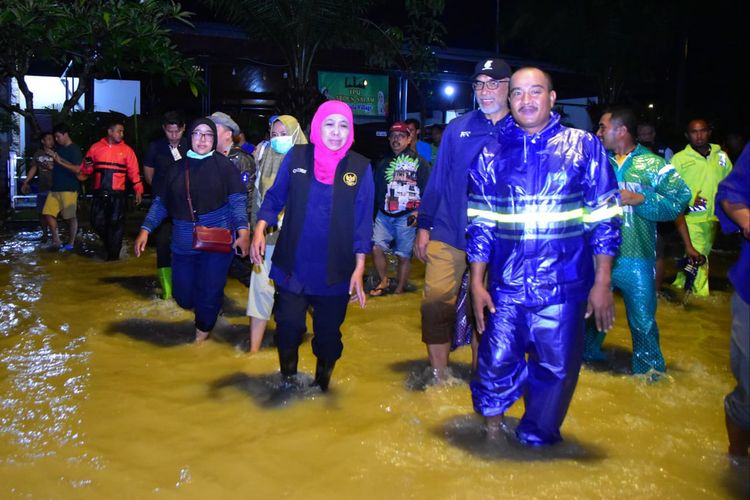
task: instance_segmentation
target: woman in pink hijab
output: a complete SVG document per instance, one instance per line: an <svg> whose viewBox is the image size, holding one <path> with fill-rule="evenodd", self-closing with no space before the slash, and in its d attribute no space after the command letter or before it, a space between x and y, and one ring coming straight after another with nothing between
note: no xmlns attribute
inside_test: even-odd
<svg viewBox="0 0 750 500"><path fill-rule="evenodd" d="M352 111L347 104L336 100L323 103L314 115L309 136L311 144L294 146L286 155L273 186L267 192L258 214L251 249L251 257L255 264L261 264L265 249L264 229L277 223L277 215L284 209L283 225L273 255L270 276L274 281L278 292L275 315L277 344L281 373L286 387L292 387L297 371L298 347L306 330L306 314L309 307L313 309L313 351L317 358L315 382L323 391L327 391L332 371L343 350L340 327L344 320L350 296L364 308L366 300L363 285L366 254L371 251L372 223L372 209L374 201L374 184L369 159L349 150L354 139Z"/></svg>

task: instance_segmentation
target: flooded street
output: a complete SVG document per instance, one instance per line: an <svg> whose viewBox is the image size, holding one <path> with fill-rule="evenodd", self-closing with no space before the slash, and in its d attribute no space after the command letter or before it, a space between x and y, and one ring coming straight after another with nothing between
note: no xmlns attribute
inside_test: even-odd
<svg viewBox="0 0 750 500"><path fill-rule="evenodd" d="M419 292L370 299L364 311L351 305L344 328L344 355L334 371L329 395L303 388L291 395L278 392L278 363L275 349L266 346L258 355L247 354L246 288L236 280L229 280L223 314L211 340L200 346L191 345L193 314L157 297L154 248L143 257L107 263L96 257L90 234L74 255L42 251L37 232L0 235L0 498L266 498L282 496L311 498L747 498L748 469L728 464L722 398L734 385L729 369L730 291L721 289L705 300L692 299L688 307L660 299L657 316L669 377L655 384L628 375L630 339L621 298L617 300L617 325L604 343L612 364L603 370L584 368L562 432L565 442L547 450L528 450L511 443L489 445L483 441L480 419L474 415L467 383L471 356L467 347L453 354L453 383L444 387L424 386L425 350L420 340ZM300 350L300 385L311 380L315 364L308 337ZM421 290L423 267L415 264L411 281ZM521 401L509 413L511 425L523 414Z"/></svg>

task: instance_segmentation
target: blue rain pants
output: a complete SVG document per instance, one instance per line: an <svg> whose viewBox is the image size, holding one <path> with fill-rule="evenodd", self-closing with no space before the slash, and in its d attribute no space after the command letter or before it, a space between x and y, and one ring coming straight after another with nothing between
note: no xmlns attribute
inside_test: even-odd
<svg viewBox="0 0 750 500"><path fill-rule="evenodd" d="M561 304L532 307L502 302L493 297L497 312L489 316L484 334L480 338L477 369L470 386L476 412L486 417L501 415L523 394L525 405L525 413L516 430L517 438L524 444L537 446L551 444L561 440L560 429L577 383L582 357L586 301L574 301Z"/></svg>

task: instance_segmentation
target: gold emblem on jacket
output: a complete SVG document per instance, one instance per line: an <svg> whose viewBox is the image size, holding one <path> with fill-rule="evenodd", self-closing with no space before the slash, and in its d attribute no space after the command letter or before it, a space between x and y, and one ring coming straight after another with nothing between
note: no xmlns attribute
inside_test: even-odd
<svg viewBox="0 0 750 500"><path fill-rule="evenodd" d="M348 172L343 174L343 182L348 186L355 186L357 183L358 179L356 174L352 172Z"/></svg>

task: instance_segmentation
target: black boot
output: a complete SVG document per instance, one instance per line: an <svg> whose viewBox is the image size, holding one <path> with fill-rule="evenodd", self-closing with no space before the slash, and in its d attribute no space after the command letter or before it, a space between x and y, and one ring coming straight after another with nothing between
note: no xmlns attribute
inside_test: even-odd
<svg viewBox="0 0 750 500"><path fill-rule="evenodd" d="M313 384L319 386L323 392L327 392L330 380L336 361L328 361L318 358L317 360L315 378Z"/></svg>
<svg viewBox="0 0 750 500"><path fill-rule="evenodd" d="M280 369L283 379L289 379L297 374L298 356L298 349L288 350L284 350L278 349Z"/></svg>

